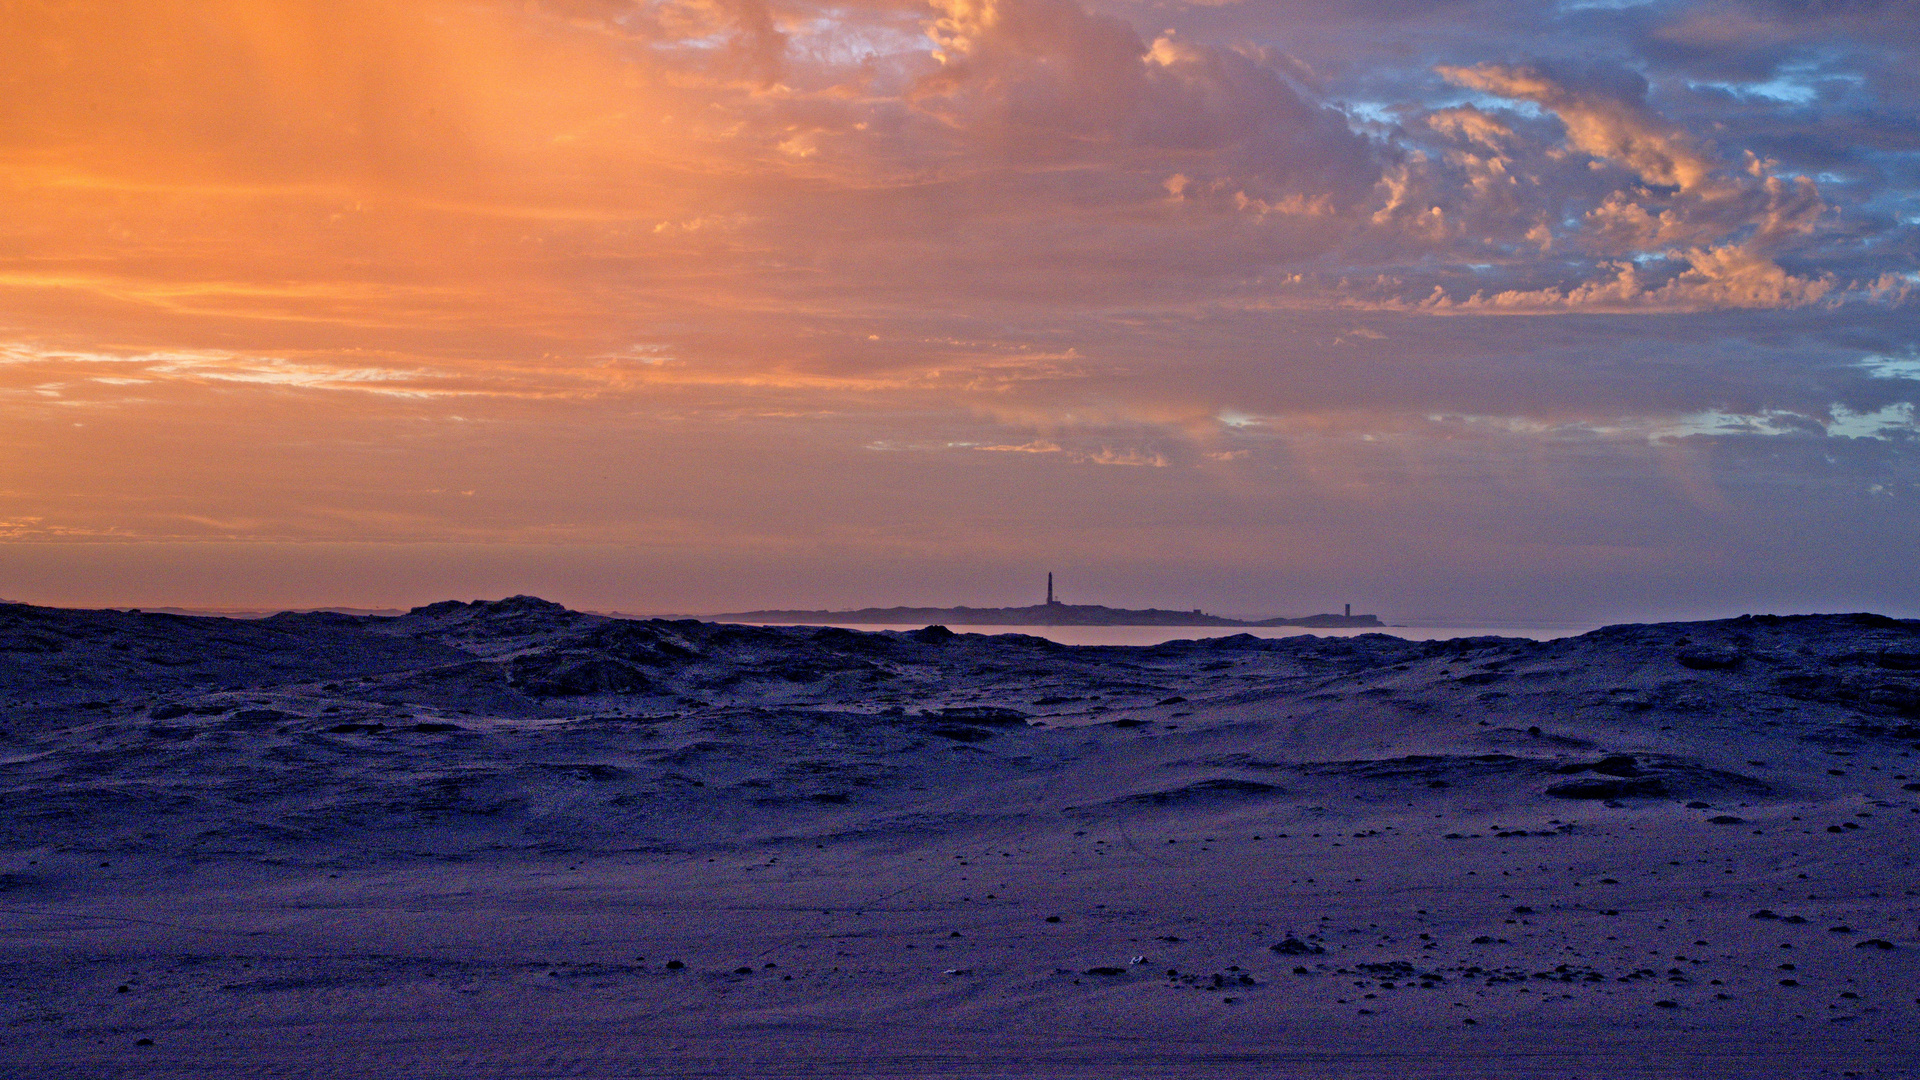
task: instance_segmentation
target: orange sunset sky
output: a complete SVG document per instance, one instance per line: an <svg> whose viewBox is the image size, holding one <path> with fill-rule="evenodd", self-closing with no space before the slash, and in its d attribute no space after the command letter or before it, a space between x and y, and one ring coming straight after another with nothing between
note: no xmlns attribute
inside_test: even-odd
<svg viewBox="0 0 1920 1080"><path fill-rule="evenodd" d="M395 606L523 591L602 611L697 612L759 607L1032 602L1053 569L1068 600L1266 615L1356 608L1394 620L1631 619L1838 608L1920 616L1920 295L1920 5L1894 2L1238 2L614 0L0 0L0 598L69 605Z"/></svg>

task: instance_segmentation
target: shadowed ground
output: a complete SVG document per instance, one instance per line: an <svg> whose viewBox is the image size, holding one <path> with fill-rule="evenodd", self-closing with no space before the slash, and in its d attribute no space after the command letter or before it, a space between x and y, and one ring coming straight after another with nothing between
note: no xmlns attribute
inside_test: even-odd
<svg viewBox="0 0 1920 1080"><path fill-rule="evenodd" d="M1033 638L607 620L517 599L426 607L399 618L308 615L241 621L0 606L0 1067L33 1076L1352 1076L1911 1076L1920 1009L1920 904L1912 838L1920 801L1920 625L1860 615L1618 627L1563 641L1231 638L1139 648L1070 648Z"/></svg>

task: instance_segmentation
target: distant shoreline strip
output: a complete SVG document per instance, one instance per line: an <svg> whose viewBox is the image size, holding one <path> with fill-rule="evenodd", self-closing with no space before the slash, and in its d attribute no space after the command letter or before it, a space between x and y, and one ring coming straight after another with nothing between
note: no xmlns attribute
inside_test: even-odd
<svg viewBox="0 0 1920 1080"><path fill-rule="evenodd" d="M1319 614L1295 618L1243 620L1211 615L1198 610L1116 609L1102 606L1054 604L1012 608L915 608L907 607L875 608L841 611L807 610L764 610L715 614L703 617L711 621L783 624L853 624L919 626L948 623L973 626L1186 626L1261 628L1287 626L1329 628L1385 627L1376 615Z"/></svg>

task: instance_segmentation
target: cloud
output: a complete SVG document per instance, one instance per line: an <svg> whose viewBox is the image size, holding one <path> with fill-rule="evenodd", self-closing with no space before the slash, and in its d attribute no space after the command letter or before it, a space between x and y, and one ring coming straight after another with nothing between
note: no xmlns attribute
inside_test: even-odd
<svg viewBox="0 0 1920 1080"><path fill-rule="evenodd" d="M1834 289L1832 278L1797 278L1744 246L1732 245L1675 254L1687 268L1657 285L1646 282L1634 262L1615 263L1615 276L1562 289L1510 290L1489 295L1480 292L1457 304L1441 293L1422 306L1434 312L1529 311L1566 310L1618 311L1638 308L1681 312L1723 308L1772 308L1804 306L1819 301Z"/></svg>
<svg viewBox="0 0 1920 1080"><path fill-rule="evenodd" d="M1441 66L1437 71L1451 83L1494 96L1538 104L1561 122L1567 150L1590 159L1593 168L1618 165L1636 182L1607 191L1572 227L1555 227L1544 217L1527 234L1545 252L1558 247L1627 258L1602 265L1611 274L1576 285L1477 291L1460 302L1440 290L1424 306L1431 311L1616 310L1637 307L1670 310L1789 307L1815 303L1834 291L1833 275L1795 276L1777 264L1772 254L1815 233L1829 208L1810 177L1773 175L1770 163L1748 153L1740 167L1730 167L1690 134L1646 107L1646 82L1630 76L1569 78L1539 68L1485 64L1470 68ZM1452 163L1475 173L1468 186L1482 197L1511 204L1518 198L1506 187L1490 193L1489 178L1505 179L1526 168L1502 152L1516 140L1510 127L1493 134L1479 113L1453 109L1434 114L1428 125L1445 135L1494 150L1487 159L1456 151ZM1660 280L1661 263L1679 267ZM1654 281L1642 264L1652 264Z"/></svg>
<svg viewBox="0 0 1920 1080"><path fill-rule="evenodd" d="M1513 129L1473 106L1437 109L1426 116L1428 126L1439 132L1478 144L1490 150L1497 151L1515 135Z"/></svg>
<svg viewBox="0 0 1920 1080"><path fill-rule="evenodd" d="M1057 443L1046 440L1035 440L1017 445L987 445L974 447L973 449L991 452L1005 452L1039 454L1062 453L1062 447Z"/></svg>
<svg viewBox="0 0 1920 1080"><path fill-rule="evenodd" d="M1509 570L1548 595L1569 554L1720 585L1776 554L1816 582L1820 564L1874 565L1896 501L1916 496L1912 306L1920 266L1911 5L1669 2L1616 6L1368 0L1142 7L1061 0L803 1L165 0L5 6L14 88L0 108L0 450L14 466L0 504L9 537L565 545L657 553L674 581L810 580L818 559L988 568L1050 546L1126 563L1128 550L1185 551L1223 578L1285 586L1271 551L1305 551L1309 577L1436 561L1429 576L1499 584ZM1833 521L1855 531L1810 556L1791 546ZM1645 520L1680 521L1673 537L1648 537Z"/></svg>
<svg viewBox="0 0 1920 1080"><path fill-rule="evenodd" d="M1087 456L1086 460L1099 465L1134 467L1167 468L1172 464L1164 454L1133 449L1116 449L1104 447L1098 451Z"/></svg>
<svg viewBox="0 0 1920 1080"><path fill-rule="evenodd" d="M1647 184L1675 188L1684 193L1698 189L1710 179L1715 166L1686 133L1662 121L1634 98L1644 95L1644 84L1606 87L1583 87L1535 68L1484 64L1471 67L1440 66L1437 71L1452 83L1502 98L1530 101L1554 112L1565 126L1567 142L1574 150L1628 167Z"/></svg>
<svg viewBox="0 0 1920 1080"><path fill-rule="evenodd" d="M1220 201L1251 200L1266 205L1346 204L1363 195L1379 171L1366 142L1353 134L1336 111L1303 99L1281 74L1256 56L1163 34L1148 42L1124 21L1084 9L1076 0L940 0L929 33L939 67L916 81L910 93L913 104L967 140L1018 160L1099 162L1128 173L1143 168L1160 187L1176 162L1182 179L1175 196L1210 192Z"/></svg>

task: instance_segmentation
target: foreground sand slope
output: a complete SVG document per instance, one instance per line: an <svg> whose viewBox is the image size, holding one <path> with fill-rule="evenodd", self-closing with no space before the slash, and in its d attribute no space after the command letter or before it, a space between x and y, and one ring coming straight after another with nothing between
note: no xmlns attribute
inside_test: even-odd
<svg viewBox="0 0 1920 1080"><path fill-rule="evenodd" d="M1067 648L1036 638L611 620L518 599L427 607L398 618L290 614L256 622L0 606L0 1074L30 1076L1539 1076L1914 1076L1919 1025L1920 623L1842 615L1613 628L1562 641L1228 638L1141 648Z"/></svg>

